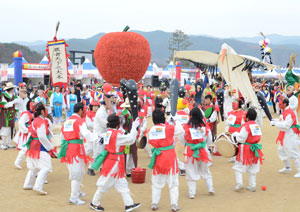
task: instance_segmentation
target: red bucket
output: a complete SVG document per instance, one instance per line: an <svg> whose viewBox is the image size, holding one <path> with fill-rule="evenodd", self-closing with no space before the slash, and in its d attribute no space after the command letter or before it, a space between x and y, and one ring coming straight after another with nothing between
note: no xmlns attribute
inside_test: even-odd
<svg viewBox="0 0 300 212"><path fill-rule="evenodd" d="M136 183L138 184L145 183L146 173L146 169L144 168L135 168L131 170L131 173L132 183Z"/></svg>

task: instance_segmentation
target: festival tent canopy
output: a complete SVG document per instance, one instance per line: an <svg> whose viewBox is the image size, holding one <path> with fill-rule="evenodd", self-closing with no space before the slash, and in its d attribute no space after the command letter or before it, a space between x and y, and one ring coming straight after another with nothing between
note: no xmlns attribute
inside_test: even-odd
<svg viewBox="0 0 300 212"><path fill-rule="evenodd" d="M82 65L83 70L97 70L95 66L92 64L88 58L85 58L85 60L83 64Z"/></svg>
<svg viewBox="0 0 300 212"><path fill-rule="evenodd" d="M155 74L153 66L150 62L149 65L145 74L143 77L143 79L147 78L151 78L151 76Z"/></svg>
<svg viewBox="0 0 300 212"><path fill-rule="evenodd" d="M99 79L101 78L101 77L97 68L92 64L88 58L85 58L85 60L83 64L82 63L83 77L95 77Z"/></svg>
<svg viewBox="0 0 300 212"><path fill-rule="evenodd" d="M40 60L40 64L49 64L49 61L46 55L45 55L41 61Z"/></svg>
<svg viewBox="0 0 300 212"><path fill-rule="evenodd" d="M73 64L69 58L68 60L68 65L69 63L68 70L73 70Z"/></svg>
<svg viewBox="0 0 300 212"><path fill-rule="evenodd" d="M168 66L164 68L162 72L162 78L171 78L172 74L171 76L172 71L175 71L176 66L174 65L173 61L169 61L171 62L167 65Z"/></svg>

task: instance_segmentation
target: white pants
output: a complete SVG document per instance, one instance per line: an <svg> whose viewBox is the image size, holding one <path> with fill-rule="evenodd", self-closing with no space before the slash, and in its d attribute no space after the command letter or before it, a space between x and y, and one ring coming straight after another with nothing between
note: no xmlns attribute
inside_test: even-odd
<svg viewBox="0 0 300 212"><path fill-rule="evenodd" d="M292 160L300 158L300 153L298 143L298 138L296 134L291 135L289 132L288 136L286 133L286 135L283 142L283 146L282 147L280 143L278 146L278 154L281 161L285 160L292 159Z"/></svg>
<svg viewBox="0 0 300 212"><path fill-rule="evenodd" d="M76 199L79 198L80 192L80 185L83 177L85 173L85 164L84 160L77 157L76 156L76 161L74 158L73 163L74 164L67 164L67 165L69 172L69 179L71 182L71 194L70 198L72 199Z"/></svg>
<svg viewBox="0 0 300 212"><path fill-rule="evenodd" d="M298 144L296 139L296 141L291 138L292 139L285 139L283 143L285 145L281 146L279 143L278 148L278 153L280 160L282 160L284 163L286 167L291 167L289 162L290 158L293 162L298 172L300 172L300 154Z"/></svg>
<svg viewBox="0 0 300 212"><path fill-rule="evenodd" d="M248 172L249 178L249 186L254 187L256 186L256 175L259 171L260 169L260 165L259 160L256 164L248 165L243 165L242 162L235 161L233 168L235 171L235 176L237 185L238 184L243 184L243 177L242 173L247 172Z"/></svg>
<svg viewBox="0 0 300 212"><path fill-rule="evenodd" d="M192 163L193 159L191 157L190 160L185 165L186 173L186 177L188 185L189 191L189 195L195 195L196 193L196 181L200 180L202 178L206 181L206 185L207 185L209 191L213 191L213 183L212 176L209 169L208 164L209 163L201 162L203 161L197 162L195 159L194 163Z"/></svg>
<svg viewBox="0 0 300 212"><path fill-rule="evenodd" d="M184 162L180 161L179 157L178 159L177 157L178 167L180 170L185 170L185 166Z"/></svg>
<svg viewBox="0 0 300 212"><path fill-rule="evenodd" d="M8 146L12 145L11 144L11 127L2 127L0 131L0 134L2 138L1 143L1 145Z"/></svg>
<svg viewBox="0 0 300 212"><path fill-rule="evenodd" d="M132 154L127 154L126 157L126 174L131 174L131 169L135 168L134 162Z"/></svg>
<svg viewBox="0 0 300 212"><path fill-rule="evenodd" d="M105 149L105 145L104 144L100 144L98 138L97 140L93 142L93 159L97 159L95 158ZM90 163L89 168L92 168L93 163Z"/></svg>
<svg viewBox="0 0 300 212"><path fill-rule="evenodd" d="M169 187L170 193L170 199L171 205L178 205L178 201L179 191L178 189L179 185L178 174L172 175L161 175L163 174L153 175L152 173L152 204L158 204L160 200L161 196L161 191L167 182Z"/></svg>
<svg viewBox="0 0 300 212"><path fill-rule="evenodd" d="M40 154L40 158L38 159L33 159L29 157L27 157L27 166L29 170L28 171L24 184L24 188L33 188L34 190L38 190L42 191L44 183L47 177L48 173L52 171L52 167L51 158L49 154L47 152L41 151ZM35 181L34 187L33 185L34 181ZM37 175L36 182L35 179Z"/></svg>
<svg viewBox="0 0 300 212"><path fill-rule="evenodd" d="M242 172L238 171L235 171L235 177L237 186L238 185L243 185L243 176ZM249 186L252 187L256 187L256 174L252 174L248 172L249 180Z"/></svg>
<svg viewBox="0 0 300 212"><path fill-rule="evenodd" d="M16 165L20 165L22 161L25 157L25 156L27 149L26 148L22 148L19 152L16 159L14 163Z"/></svg>
<svg viewBox="0 0 300 212"><path fill-rule="evenodd" d="M87 141L85 144L85 150L87 156L88 154L88 156L93 153L93 142Z"/></svg>
<svg viewBox="0 0 300 212"><path fill-rule="evenodd" d="M53 117L53 124L56 125L54 124L61 125L62 119L62 117Z"/></svg>
<svg viewBox="0 0 300 212"><path fill-rule="evenodd" d="M125 206L129 206L134 204L134 203L130 195L130 189L129 191L127 180L126 181L125 177L121 178L115 178L107 176L107 177L103 176L100 176L97 182L98 189L97 190L94 195L92 202L95 205L101 205L100 201L104 193L108 191L112 186L121 194Z"/></svg>
<svg viewBox="0 0 300 212"><path fill-rule="evenodd" d="M144 149L144 150L151 159L152 156L152 152L150 148L148 143L147 143Z"/></svg>

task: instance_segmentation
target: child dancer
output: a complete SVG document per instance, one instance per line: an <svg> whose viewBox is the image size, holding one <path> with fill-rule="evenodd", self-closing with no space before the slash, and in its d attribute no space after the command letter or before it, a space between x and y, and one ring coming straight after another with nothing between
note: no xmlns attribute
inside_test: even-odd
<svg viewBox="0 0 300 212"><path fill-rule="evenodd" d="M183 126L185 133L184 137L185 149L184 153L185 157L185 162L186 176L188 184L189 192L189 198L194 199L196 192L196 181L202 177L206 182L207 187L210 194L214 194L214 192L212 176L209 169L208 163L210 160L208 154L207 143L212 143L212 138L211 134L210 129L204 122L204 118L199 108L196 107L191 110L190 114L190 118L187 124Z"/></svg>
<svg viewBox="0 0 300 212"><path fill-rule="evenodd" d="M106 145L105 150L101 152L94 162L93 167L97 171L103 163L102 169L100 173L100 176L97 182L98 189L97 190L90 205L90 208L96 211L104 211L104 209L101 205L101 199L104 193L108 191L112 186L121 194L123 201L125 205L125 211L128 212L140 207L140 203L134 203L131 197L130 192L127 181L125 177L125 156L124 154L125 146L133 144L135 142L137 134L137 128L139 125L139 120L137 119L133 122L131 132L125 135L123 131L119 130L120 126L120 121L119 117L115 114L110 114L107 119L107 127L108 129L106 133L104 133L104 144Z"/></svg>
<svg viewBox="0 0 300 212"><path fill-rule="evenodd" d="M242 125L240 132L234 132L232 135L236 142L239 143L239 149L237 157L233 168L235 171L236 184L235 191L239 191L244 188L243 183L243 177L242 173L247 171L249 176L249 184L247 187L248 190L254 192L256 191L256 175L259 171L260 167L260 163L262 164L263 157L263 153L261 151L263 145L259 144L262 134L259 125L255 121L257 113L254 109L250 108L246 115L246 123Z"/></svg>

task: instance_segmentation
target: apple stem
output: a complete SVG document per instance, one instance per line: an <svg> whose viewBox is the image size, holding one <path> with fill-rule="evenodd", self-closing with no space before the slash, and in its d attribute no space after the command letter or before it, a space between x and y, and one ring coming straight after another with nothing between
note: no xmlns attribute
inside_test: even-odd
<svg viewBox="0 0 300 212"><path fill-rule="evenodd" d="M130 27L127 25L123 30L123 32L127 32L128 31Z"/></svg>

